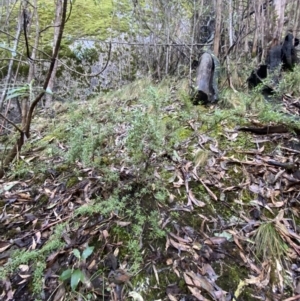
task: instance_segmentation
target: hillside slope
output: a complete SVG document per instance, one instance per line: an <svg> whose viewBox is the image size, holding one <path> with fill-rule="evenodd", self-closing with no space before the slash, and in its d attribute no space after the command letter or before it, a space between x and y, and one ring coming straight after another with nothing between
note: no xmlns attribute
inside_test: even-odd
<svg viewBox="0 0 300 301"><path fill-rule="evenodd" d="M0 252L0 295L3 300L113 300L133 298L139 300L228 300L273 300L297 300L300 294L298 278L300 269L299 202L300 173L299 168L300 141L298 136L299 100L295 97L282 97L279 107L267 102L258 94L222 92L220 103L215 107L193 106L187 93L188 88L186 80L168 79L158 84L144 78L114 92L103 94L86 103L56 103L52 115L42 110L36 113L32 136L5 179L0 180L1 203Z"/></svg>

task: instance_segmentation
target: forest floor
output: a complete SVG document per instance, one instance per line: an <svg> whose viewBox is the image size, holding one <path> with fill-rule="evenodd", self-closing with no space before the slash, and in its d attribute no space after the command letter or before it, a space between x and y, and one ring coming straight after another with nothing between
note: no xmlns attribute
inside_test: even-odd
<svg viewBox="0 0 300 301"><path fill-rule="evenodd" d="M299 98L286 94L277 98L277 103L264 100L258 92L237 94L224 92L220 104L208 107L192 105L187 93L186 81L171 79L156 84L146 78L114 92L99 95L96 99L82 103L56 103L51 112L40 109L36 114L30 138L6 177L0 181L0 300L130 300L215 300L219 301L240 300L300 300L300 216L299 122L300 104Z"/></svg>

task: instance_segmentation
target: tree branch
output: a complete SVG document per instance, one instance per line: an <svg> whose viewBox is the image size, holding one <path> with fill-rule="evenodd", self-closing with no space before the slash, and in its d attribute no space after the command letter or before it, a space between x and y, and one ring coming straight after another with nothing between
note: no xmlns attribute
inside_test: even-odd
<svg viewBox="0 0 300 301"><path fill-rule="evenodd" d="M11 121L7 118L1 113L0 112L0 117L2 117L6 122L10 124L21 134L23 134L23 132L15 123Z"/></svg>
<svg viewBox="0 0 300 301"><path fill-rule="evenodd" d="M34 110L39 101L41 100L45 93L52 74L54 67L56 59L57 58L61 42L64 30L65 23L66 17L67 6L68 0L64 0L63 3L62 14L61 25L57 40L51 60L51 62L48 73L43 86L43 90L36 98L32 103L29 109L29 110L26 123L25 128L24 130L27 137L31 136L30 135L30 129L31 121L33 113Z"/></svg>

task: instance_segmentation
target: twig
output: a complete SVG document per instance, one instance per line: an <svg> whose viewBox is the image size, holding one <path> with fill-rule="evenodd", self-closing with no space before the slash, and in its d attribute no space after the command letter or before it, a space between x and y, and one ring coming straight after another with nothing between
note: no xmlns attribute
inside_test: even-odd
<svg viewBox="0 0 300 301"><path fill-rule="evenodd" d="M212 198L216 201L218 200L217 196L215 195L203 181L196 173L197 172L192 171L194 172L192 172L194 176L195 176L197 180L201 182L201 183L207 191Z"/></svg>
<svg viewBox="0 0 300 301"><path fill-rule="evenodd" d="M25 133L14 123L7 118L1 113L0 112L0 117L1 117L7 122L13 126L13 127L21 134Z"/></svg>

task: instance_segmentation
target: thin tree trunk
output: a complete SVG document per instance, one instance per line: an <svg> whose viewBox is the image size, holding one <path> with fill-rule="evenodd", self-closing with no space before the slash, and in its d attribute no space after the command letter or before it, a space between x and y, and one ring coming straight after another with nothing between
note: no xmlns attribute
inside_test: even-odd
<svg viewBox="0 0 300 301"><path fill-rule="evenodd" d="M165 26L166 32L167 41L166 52L166 60L165 71L165 75L168 75L169 63L169 59L171 50L169 46L170 42L170 14L171 6L169 9L168 4L169 4L167 1L167 4L165 4L164 8L166 20Z"/></svg>
<svg viewBox="0 0 300 301"><path fill-rule="evenodd" d="M215 29L214 42L213 51L214 49L214 53L218 58L219 54L219 50L221 37L221 32L222 14L222 0L216 0L216 20Z"/></svg>
<svg viewBox="0 0 300 301"><path fill-rule="evenodd" d="M54 35L53 42L54 40L53 47L53 53L54 53L57 40L60 28L61 17L62 13L62 1L60 0L56 0L56 12L54 24ZM47 89L47 91L53 92L53 90L55 83L56 75L58 67L58 62L56 59L53 70ZM52 102L52 94L46 93L45 98L45 107L50 107Z"/></svg>
<svg viewBox="0 0 300 301"><path fill-rule="evenodd" d="M249 53L249 39L247 35L245 39L244 49L246 53ZM250 18L246 18L246 32L249 32L250 28ZM250 11L250 5L249 0L247 2L246 15L249 15Z"/></svg>
<svg viewBox="0 0 300 301"><path fill-rule="evenodd" d="M8 70L6 78L0 100L0 112L2 111L5 98L6 98L7 93L11 80L13 69L14 60L12 58L9 63ZM22 31L23 19L22 15L21 6L20 7L20 8L18 20L17 31L15 36L14 43L12 50L12 52L17 52L17 48L19 43L20 36ZM13 57L13 53L11 54Z"/></svg>
<svg viewBox="0 0 300 301"><path fill-rule="evenodd" d="M39 44L39 21L37 9L37 0L34 0L33 7L34 5L34 11L32 15L32 19L35 18L35 37L34 46L31 53L31 59L29 69L27 82L30 83L34 80L35 68L35 64L34 60L36 59L36 55ZM31 99L29 98L33 95L29 95L29 97L24 97L23 101L22 102L22 125L23 129L25 127L28 110Z"/></svg>
<svg viewBox="0 0 300 301"><path fill-rule="evenodd" d="M194 44L195 38L196 26L198 21L197 18L198 15L196 13L196 0L194 0L193 3L193 20L192 24L193 24L191 36L191 40L190 42L192 46ZM192 64L194 53L194 48L195 47L191 46L190 50L189 65L189 85L191 88L192 84ZM202 10L202 5L201 8ZM201 15L200 13L199 15ZM195 59L197 59L196 57Z"/></svg>
<svg viewBox="0 0 300 301"><path fill-rule="evenodd" d="M274 27L273 41L277 41L280 42L282 37L283 28L284 22L284 16L285 10L286 0L274 0L274 4L273 2L274 8L274 12L277 18L276 23Z"/></svg>
<svg viewBox="0 0 300 301"><path fill-rule="evenodd" d="M297 30L299 26L300 12L300 1L298 0L296 0L294 12L297 12L294 15L294 19L293 34L295 38L297 34Z"/></svg>
<svg viewBox="0 0 300 301"><path fill-rule="evenodd" d="M232 0L229 0L229 5L228 3L229 7L229 46L230 48L233 44L233 30L232 17L233 13L232 6Z"/></svg>
<svg viewBox="0 0 300 301"><path fill-rule="evenodd" d="M252 51L252 57L256 57L259 43L260 35L261 19L261 0L257 0L259 1L255 1L254 5L255 17L255 31L253 40Z"/></svg>

